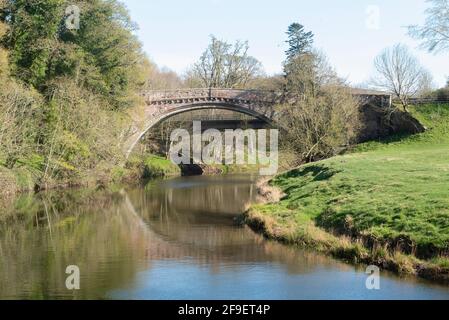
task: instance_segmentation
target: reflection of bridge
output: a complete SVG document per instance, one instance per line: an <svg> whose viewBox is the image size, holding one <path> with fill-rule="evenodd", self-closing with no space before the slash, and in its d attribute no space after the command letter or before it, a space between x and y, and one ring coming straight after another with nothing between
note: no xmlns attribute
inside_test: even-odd
<svg viewBox="0 0 449 320"><path fill-rule="evenodd" d="M205 109L220 109L233 111L249 115L257 119L266 123L271 123L275 121L276 115L275 105L283 102L283 93L274 91L252 90L220 89L179 89L181 90L159 91L150 91L145 94L145 105L143 118L140 124L134 127L132 134L125 143L124 148L126 155L130 154L137 143L144 134L154 126L164 120L178 114L191 111ZM385 93L365 90L353 89L352 92L362 105L371 104L378 106L384 106L391 103L391 96Z"/></svg>

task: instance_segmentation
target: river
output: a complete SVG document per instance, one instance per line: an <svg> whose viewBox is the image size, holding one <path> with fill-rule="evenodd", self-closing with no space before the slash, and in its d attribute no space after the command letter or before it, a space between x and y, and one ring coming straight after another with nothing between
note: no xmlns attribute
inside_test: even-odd
<svg viewBox="0 0 449 320"><path fill-rule="evenodd" d="M362 266L352 266L321 255L265 240L248 229L235 223L235 218L244 211L245 206L256 198L255 177L243 175L212 177L189 177L151 182L143 187L118 187L111 190L69 190L23 195L13 203L0 202L0 299L398 299L449 299L449 288L413 278L400 278L386 272L381 272L381 290L367 290L366 285L367 276ZM66 266L77 266L80 272L80 290L69 291L66 286Z"/></svg>

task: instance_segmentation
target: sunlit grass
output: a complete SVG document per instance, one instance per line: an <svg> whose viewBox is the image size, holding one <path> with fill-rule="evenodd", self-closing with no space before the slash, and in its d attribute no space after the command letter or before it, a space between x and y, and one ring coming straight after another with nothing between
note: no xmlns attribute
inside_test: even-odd
<svg viewBox="0 0 449 320"><path fill-rule="evenodd" d="M447 251L449 247L449 105L439 106L428 105L412 109L413 114L428 128L427 132L419 135L404 137L382 142L372 142L361 145L348 154L298 168L275 178L273 184L280 187L287 195L279 204L264 207L263 213L276 221L278 228L286 227L301 230L308 221L324 229L354 236L367 237L381 243L390 243L405 242L419 256L428 258Z"/></svg>
<svg viewBox="0 0 449 320"><path fill-rule="evenodd" d="M181 171L179 167L171 162L171 161L166 159L162 157L152 155L145 159L144 164L144 170L143 177L146 178L162 177L180 175Z"/></svg>

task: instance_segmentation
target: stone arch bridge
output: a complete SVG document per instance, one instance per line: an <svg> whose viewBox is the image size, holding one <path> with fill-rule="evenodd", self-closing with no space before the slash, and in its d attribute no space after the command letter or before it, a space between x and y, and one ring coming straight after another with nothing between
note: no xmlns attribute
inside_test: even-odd
<svg viewBox="0 0 449 320"><path fill-rule="evenodd" d="M258 119L271 124L276 122L276 114L275 105L282 101L283 93L278 91L250 90L224 89L209 89L186 89L158 91L149 91L144 94L145 103L143 119L139 119L139 124L136 123L133 127L130 135L124 145L124 151L127 157L130 155L135 146L144 135L153 127L166 119L178 114L195 110L212 109L218 109L234 111L252 116ZM386 93L368 90L351 89L354 96L357 97L362 105L370 104L383 107L391 104L391 95Z"/></svg>

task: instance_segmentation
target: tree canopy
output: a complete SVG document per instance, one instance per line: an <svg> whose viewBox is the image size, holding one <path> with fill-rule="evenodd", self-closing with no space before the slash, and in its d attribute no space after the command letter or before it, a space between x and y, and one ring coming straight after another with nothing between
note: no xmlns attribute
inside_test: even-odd
<svg viewBox="0 0 449 320"><path fill-rule="evenodd" d="M111 107L116 108L127 106L128 99L131 91L136 87L140 80L138 71L139 65L143 63L144 57L141 51L141 45L133 33L136 28L132 22L125 7L119 2L115 0L78 0L74 1L60 0L6 0L2 10L1 19L8 24L9 30L2 41L10 52L12 67L12 75L44 92L50 81L63 77L69 77L75 80L77 84L103 96L110 101ZM68 30L65 25L66 16L65 9L70 5L74 5L80 8L80 30Z"/></svg>
<svg viewBox="0 0 449 320"><path fill-rule="evenodd" d="M125 7L115 0L0 0L0 167L7 167L10 171L25 168L33 173L36 185L40 186L56 180L63 181L80 179L87 172L95 168L110 169L124 160L121 145L130 130L130 119L124 111L127 107L137 105L140 88L145 85L150 73L150 63L142 52L140 44L134 34L136 27L131 20ZM72 28L67 22L73 12L70 7L80 13L79 24Z"/></svg>

